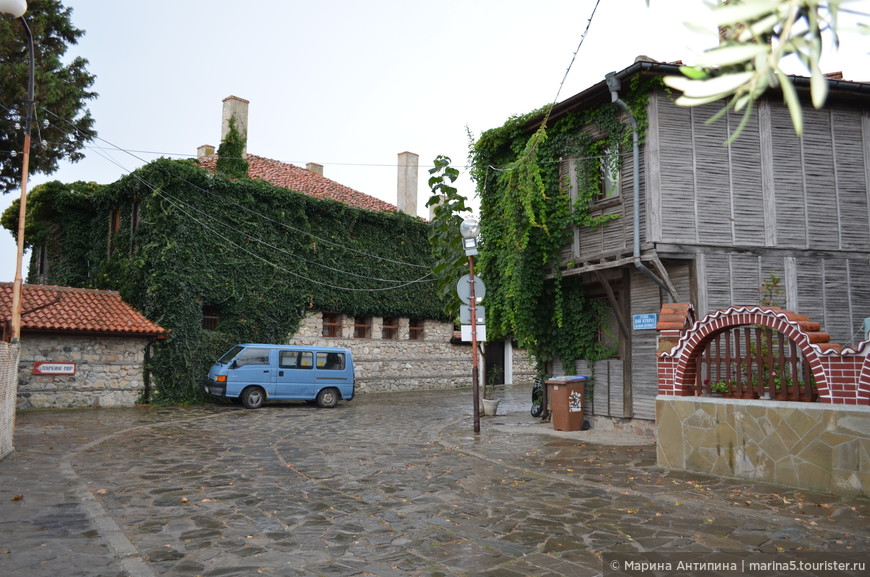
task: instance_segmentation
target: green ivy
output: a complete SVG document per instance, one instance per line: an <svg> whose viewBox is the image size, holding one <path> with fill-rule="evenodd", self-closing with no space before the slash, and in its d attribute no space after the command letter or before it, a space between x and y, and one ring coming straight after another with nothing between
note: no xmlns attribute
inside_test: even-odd
<svg viewBox="0 0 870 577"><path fill-rule="evenodd" d="M363 211L332 200L319 199L248 178L234 179L202 170L193 161L160 159L107 186L51 183L33 189L28 214L28 243L56 247L50 254L48 284L120 290L124 300L172 333L156 346L151 366L158 402L196 402L202 398L201 383L211 362L237 342L283 342L294 333L307 310L370 316L393 316L446 320L432 276L427 223L404 213ZM203 306L214 307L221 317L216 331L202 329ZM109 214L120 208L122 226L109 241ZM32 258L29 282L36 282L36 264ZM139 221L134 233L131 220L138 205ZM4 216L4 226L17 224L17 218Z"/></svg>
<svg viewBox="0 0 870 577"><path fill-rule="evenodd" d="M521 116L511 117L503 126L484 132L471 148L471 172L481 199L481 252L478 262L487 283L487 330L491 339L512 337L536 359L540 372L543 363L559 356L568 372L577 360L594 361L611 355L613 351L597 343L604 305L584 297L582 286L576 278L562 279L558 267L561 249L569 242L573 226L599 227L615 216L594 215L588 210L599 190L599 159L609 146L631 149L631 133L627 123L620 121L618 107L608 103L597 107L569 112L548 124L550 108L545 107ZM647 125L647 103L649 91L659 80L639 80L635 77L623 97L633 112L642 134ZM560 174L560 158L577 158L578 194L572 209L569 191Z"/></svg>

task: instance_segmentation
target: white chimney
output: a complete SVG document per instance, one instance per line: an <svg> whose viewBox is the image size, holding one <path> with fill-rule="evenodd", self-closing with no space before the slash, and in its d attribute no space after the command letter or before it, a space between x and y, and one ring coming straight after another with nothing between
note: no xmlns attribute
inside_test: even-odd
<svg viewBox="0 0 870 577"><path fill-rule="evenodd" d="M307 171L308 170L321 176L323 176L324 166L321 164L310 162L306 164Z"/></svg>
<svg viewBox="0 0 870 577"><path fill-rule="evenodd" d="M197 147L197 157L200 158L211 156L215 154L215 147L209 144L205 144Z"/></svg>
<svg viewBox="0 0 870 577"><path fill-rule="evenodd" d="M419 160L419 155L411 152L403 152L398 154L397 204L397 206L400 211L413 216L417 216L417 195Z"/></svg>
<svg viewBox="0 0 870 577"><path fill-rule="evenodd" d="M229 122L231 118L235 118L236 128L245 141L245 146L242 153L246 156L247 150L248 124L248 113L249 101L235 96L229 96L223 100L222 124L221 133L221 142L225 141L229 128Z"/></svg>

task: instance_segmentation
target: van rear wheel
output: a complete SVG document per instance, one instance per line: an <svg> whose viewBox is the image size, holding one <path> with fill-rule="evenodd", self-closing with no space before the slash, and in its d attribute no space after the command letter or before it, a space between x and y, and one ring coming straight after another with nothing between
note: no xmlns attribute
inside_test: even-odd
<svg viewBox="0 0 870 577"><path fill-rule="evenodd" d="M336 406L339 396L337 390L330 388L326 388L319 391L316 400L318 406L322 408L331 408Z"/></svg>
<svg viewBox="0 0 870 577"><path fill-rule="evenodd" d="M261 387L252 386L254 387L249 387L244 390L241 396L241 400L242 404L245 408L252 409L260 408L265 403L265 392Z"/></svg>

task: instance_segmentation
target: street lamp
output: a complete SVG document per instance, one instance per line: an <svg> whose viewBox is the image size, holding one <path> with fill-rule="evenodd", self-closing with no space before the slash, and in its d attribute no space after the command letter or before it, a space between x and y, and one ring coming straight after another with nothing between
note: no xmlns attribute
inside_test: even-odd
<svg viewBox="0 0 870 577"><path fill-rule="evenodd" d="M27 89L27 98L24 104L24 132L21 181L21 189L17 241L16 271L13 284L12 323L12 331L11 340L14 344L20 341L21 327L23 253L24 249L24 232L26 209L26 201L29 166L29 159L31 144L31 126L34 101L34 46L32 33L24 17L27 7L26 0L0 0L0 13L11 15L20 21L25 32L29 54L29 73Z"/></svg>
<svg viewBox="0 0 870 577"><path fill-rule="evenodd" d="M479 392L479 371L477 341L477 321L475 287L474 268L474 256L478 254L478 238L480 231L479 220L468 216L460 225L460 233L462 237L462 244L469 261L470 297L469 301L471 328L472 362L473 421L473 433L480 433Z"/></svg>

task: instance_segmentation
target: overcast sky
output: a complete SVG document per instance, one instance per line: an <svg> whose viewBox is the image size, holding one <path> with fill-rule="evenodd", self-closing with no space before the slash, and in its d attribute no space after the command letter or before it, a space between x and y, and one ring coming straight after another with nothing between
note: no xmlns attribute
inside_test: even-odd
<svg viewBox="0 0 870 577"><path fill-rule="evenodd" d="M250 153L303 166L308 162L323 163L325 177L396 204L396 154L405 150L420 154L418 214L425 215L428 169L437 154L449 155L459 169L465 170L469 130L474 136L504 123L511 115L525 113L554 100L595 7L595 0L308 0L294 0L63 0L73 11L73 24L87 33L70 52L88 59L99 97L89 104L101 139L89 145L85 161L64 165L55 175L33 175L29 187L51 180L108 183L160 156L193 157L199 144L219 145L222 99L232 94L250 101L248 143ZM693 55L715 44L715 37L691 33L683 24L707 13L700 0L652 0L648 9L644 0L601 0L559 96L561 101L602 80L606 73L626 68L641 54L663 61L692 61ZM867 38L844 37L837 55L825 64L825 72L843 70L847 79L868 80ZM0 231L0 281L13 281L15 270L15 241L5 228ZM473 184L463 175L459 192L471 197ZM19 194L15 192L0 197L0 212ZM854 2L856 8L870 13L870 0Z"/></svg>

